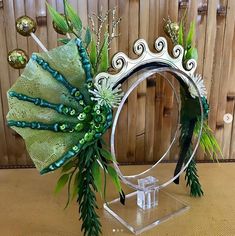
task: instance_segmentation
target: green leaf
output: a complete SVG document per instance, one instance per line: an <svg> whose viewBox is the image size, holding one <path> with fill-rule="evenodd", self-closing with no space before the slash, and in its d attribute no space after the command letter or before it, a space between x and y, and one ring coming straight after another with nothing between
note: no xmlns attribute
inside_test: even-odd
<svg viewBox="0 0 235 236"><path fill-rule="evenodd" d="M74 162L73 161L69 161L69 162L65 164L62 168L62 172L66 172L73 168L74 166Z"/></svg>
<svg viewBox="0 0 235 236"><path fill-rule="evenodd" d="M109 146L103 138L100 138L99 140L103 147L104 146L108 148Z"/></svg>
<svg viewBox="0 0 235 236"><path fill-rule="evenodd" d="M92 166L92 177L93 175L95 185L99 193L102 195L102 178L100 170L100 166L98 162L96 161L95 161Z"/></svg>
<svg viewBox="0 0 235 236"><path fill-rule="evenodd" d="M113 167L109 166L107 166L107 169L108 173L110 176L114 184L118 191L119 192L121 193L122 191L120 181L116 171Z"/></svg>
<svg viewBox="0 0 235 236"><path fill-rule="evenodd" d="M64 209L66 209L68 206L70 202L71 198L71 183L73 176L77 169L76 167L70 174L68 182L68 186L67 197L67 202Z"/></svg>
<svg viewBox="0 0 235 236"><path fill-rule="evenodd" d="M79 185L79 184L81 180L81 176L79 176L79 172L77 172L74 178L73 190L72 199L70 200L72 200L78 195Z"/></svg>
<svg viewBox="0 0 235 236"><path fill-rule="evenodd" d="M102 157L104 157L106 160L111 161L115 161L111 153L107 150L102 148L103 149L99 148L101 149L99 150Z"/></svg>
<svg viewBox="0 0 235 236"><path fill-rule="evenodd" d="M92 37L89 49L90 53L89 54L90 60L95 73L96 73L96 64L97 56L96 43L94 38Z"/></svg>
<svg viewBox="0 0 235 236"><path fill-rule="evenodd" d="M65 2L65 6L66 14L68 17L68 18L71 22L72 27L73 27L77 30L79 34L81 34L82 26L82 22L80 18L77 14L74 8L66 1Z"/></svg>
<svg viewBox="0 0 235 236"><path fill-rule="evenodd" d="M63 43L61 44L66 44L70 42L71 39L65 38L60 38L58 39L57 40L57 41Z"/></svg>
<svg viewBox="0 0 235 236"><path fill-rule="evenodd" d="M218 155L221 154L219 155L223 158L222 150L221 149L213 133L213 132L208 125L206 121L205 121L203 126L202 135L200 141L200 145L203 150L209 154L212 159L213 160L218 162ZM198 138L200 127L200 121L197 121L196 126L195 124L194 135L197 139Z"/></svg>
<svg viewBox="0 0 235 236"><path fill-rule="evenodd" d="M186 182L187 184L185 185L190 187L190 195L194 197L200 197L204 195L201 185L199 181L199 177L197 173L196 163L193 157L192 159L187 168L186 167L186 172L185 176ZM188 160L188 158L186 158L185 162L189 161ZM192 151L192 147L190 147L190 151Z"/></svg>
<svg viewBox="0 0 235 236"><path fill-rule="evenodd" d="M192 46L193 39L195 34L195 23L194 21L190 23L190 28L187 36L186 43L186 49L189 50Z"/></svg>
<svg viewBox="0 0 235 236"><path fill-rule="evenodd" d="M50 4L46 3L47 5L48 10L50 15L51 15L52 19L57 26L60 30L66 33L69 31L69 28L64 17L53 8Z"/></svg>
<svg viewBox="0 0 235 236"><path fill-rule="evenodd" d="M100 223L98 213L97 215L96 210L98 207L96 199L95 191L96 189L92 172L92 168L94 163L96 160L95 153L93 153L92 158L90 158L87 162L86 159L88 155L88 150L86 149L87 150L82 150L80 154L80 158L78 158L78 165L77 163L79 175L78 173L78 175L81 179L78 184L79 186L77 200L79 207L80 218L82 221L81 231L83 231L83 234L87 236L97 236L102 234L101 231L101 225Z"/></svg>
<svg viewBox="0 0 235 236"><path fill-rule="evenodd" d="M68 174L63 174L59 179L55 188L55 194L59 193L63 188L65 186L69 179L69 175L71 174L66 173Z"/></svg>
<svg viewBox="0 0 235 236"><path fill-rule="evenodd" d="M94 152L94 147L92 146L88 146L86 149L86 158L85 156L86 160L85 158L85 164L86 164L92 159Z"/></svg>
<svg viewBox="0 0 235 236"><path fill-rule="evenodd" d="M183 25L183 21L180 22L178 37L178 44L184 47L184 36Z"/></svg>
<svg viewBox="0 0 235 236"><path fill-rule="evenodd" d="M106 72L108 70L109 66L108 48L108 47L108 34L106 31L104 40L100 53L101 54L97 56L101 59L97 62L100 64L97 65L98 71L98 73L102 72Z"/></svg>
<svg viewBox="0 0 235 236"><path fill-rule="evenodd" d="M85 39L86 47L88 47L91 41L91 32L89 27L86 28Z"/></svg>
<svg viewBox="0 0 235 236"><path fill-rule="evenodd" d="M198 57L198 53L196 48L195 47L191 47L187 52L185 58L185 59L189 60L190 59L195 59L197 62Z"/></svg>

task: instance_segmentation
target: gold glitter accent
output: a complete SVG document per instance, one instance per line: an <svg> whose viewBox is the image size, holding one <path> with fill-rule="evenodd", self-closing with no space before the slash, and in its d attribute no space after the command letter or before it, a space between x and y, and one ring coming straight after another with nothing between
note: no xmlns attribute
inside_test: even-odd
<svg viewBox="0 0 235 236"><path fill-rule="evenodd" d="M23 36L30 36L30 34L35 32L36 31L37 25L35 21L31 18L27 16L23 16L19 17L16 21L16 28L17 32Z"/></svg>
<svg viewBox="0 0 235 236"><path fill-rule="evenodd" d="M14 69L23 69L26 65L28 61L29 58L28 57L25 51L21 49L15 49L13 50L8 53L8 58L7 56L8 62Z"/></svg>

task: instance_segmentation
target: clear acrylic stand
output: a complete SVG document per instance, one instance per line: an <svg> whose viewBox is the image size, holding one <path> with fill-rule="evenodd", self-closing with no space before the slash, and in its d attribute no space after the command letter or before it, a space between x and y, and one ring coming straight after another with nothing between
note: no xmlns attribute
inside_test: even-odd
<svg viewBox="0 0 235 236"><path fill-rule="evenodd" d="M189 209L189 206L163 190L168 185L172 183L175 179L179 177L189 164L195 154L199 144L203 125L203 109L200 94L195 84L189 76L180 70L167 67L163 68L152 69L149 71L138 74L139 79L134 82L126 92L119 106L114 118L111 135L111 150L112 154L116 159L115 150L115 133L117 122L123 106L131 92L143 81L155 73L161 74L164 78L168 79L162 73L167 73L174 74L183 80L188 79L188 83L191 83L199 95L198 99L199 99L201 114L201 126L197 141L195 139L195 145L191 155L187 162L183 166L179 173L174 176L167 176L170 178L158 180L159 176L158 175L157 166L166 156L169 152L176 139L177 133L177 129L176 131L174 139L165 153L157 162L148 169L141 173L127 176L123 175L116 161L113 164L122 182L136 191L126 195L125 205L122 205L119 198L113 200L104 204L104 209L106 210L133 233L137 235L156 226L165 221ZM168 81L176 95L176 93L173 85ZM177 102L180 100L176 96ZM152 173L154 173L154 178Z"/></svg>
<svg viewBox="0 0 235 236"><path fill-rule="evenodd" d="M152 208L157 206L158 204L158 187L157 189L158 184L158 180L154 177L153 176L149 176L141 179L138 179L138 184L141 189L145 189L147 190L138 190L137 193L137 205L144 210ZM149 187L152 189L148 189Z"/></svg>
<svg viewBox="0 0 235 236"><path fill-rule="evenodd" d="M176 215L185 211L190 208L186 204L178 200L166 192L162 190L158 191L158 181L155 177L149 176L138 180L139 186L144 189L126 195L125 205L122 205L119 198L105 204L104 203L104 208L119 221L125 226L133 233L137 235L156 226L157 225L175 216Z"/></svg>

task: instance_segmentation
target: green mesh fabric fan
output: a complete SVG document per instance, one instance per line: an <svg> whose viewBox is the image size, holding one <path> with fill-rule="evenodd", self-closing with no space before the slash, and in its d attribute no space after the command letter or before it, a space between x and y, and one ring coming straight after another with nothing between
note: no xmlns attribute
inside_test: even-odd
<svg viewBox="0 0 235 236"><path fill-rule="evenodd" d="M68 38L62 38L61 41L64 45L48 51L34 34L37 27L33 19L27 16L22 16L16 20L16 31L24 36L32 36L44 52L33 54L27 64L22 74L8 92L9 110L7 117L7 124L21 135L25 141L28 152L38 170L43 174L59 169L61 170L61 175L57 183L55 191L59 192L67 183L68 189L68 200L66 206L76 196L79 207L80 218L82 222L81 232L89 236L98 236L101 232L101 225L96 210L97 206L95 193L99 192L105 200L106 181L102 182L102 178L106 179L106 175L110 176L120 195L120 199L123 204L125 197L116 171L113 167L113 157L101 137L112 124L112 109L118 105L123 95L119 85L115 88L107 80L96 84L93 79L99 72L107 71L109 64L108 52L110 43L116 34L109 35L106 25L109 11L103 17L101 28L105 27L104 37L100 37L101 31L96 35L94 29L90 30L88 26L85 32L80 19L76 12L68 2L64 0L64 16L59 13L48 4L48 10L53 20L54 29L61 34L67 34ZM12 50L8 56L9 64L15 68L23 68L27 61L27 56L23 50ZM113 32L121 20L115 18L116 8L112 12Z"/></svg>
<svg viewBox="0 0 235 236"><path fill-rule="evenodd" d="M31 157L39 171L43 173L59 168L67 161L74 157L86 143L100 137L111 124L112 115L110 108L103 108L91 101L88 90L91 89L92 85L90 72L86 72L86 68L90 69L89 61L84 50L82 52L82 46L78 47L79 40L72 40L67 44L47 52L49 53L34 54L30 60L21 76L8 92L9 104L10 110L7 117L8 121L8 125L12 126L25 140L27 148Z"/></svg>
<svg viewBox="0 0 235 236"><path fill-rule="evenodd" d="M10 126L24 138L29 153L38 170L43 174L57 169L63 167L62 172L65 172L58 181L58 189L68 181L68 204L70 200L70 184L75 173L74 182L74 191L78 196L77 200L82 207L79 208L83 222L83 229L90 235L98 235L101 226L98 219L95 209L97 206L94 191L98 191L103 195L101 179L101 169L105 170L112 178L123 200L124 197L116 171L111 165L112 157L108 150L103 148L101 137L112 124L112 106L116 105L122 96L119 87L112 90L112 86L95 85L92 81L92 77L90 61L80 39L74 39L65 45L54 49L46 53L33 54L24 71L20 77L8 92L9 108L9 112L7 116L8 124ZM88 213L91 218L86 218Z"/></svg>

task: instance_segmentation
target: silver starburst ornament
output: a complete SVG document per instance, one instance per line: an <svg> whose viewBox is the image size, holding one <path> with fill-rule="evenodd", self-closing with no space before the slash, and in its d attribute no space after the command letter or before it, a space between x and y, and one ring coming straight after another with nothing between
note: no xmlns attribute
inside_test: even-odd
<svg viewBox="0 0 235 236"><path fill-rule="evenodd" d="M114 108L119 106L119 105L124 94L121 89L121 84L120 84L115 88L113 88L114 84L109 80L108 79L104 79L99 82L94 84L94 89L88 91L94 96L90 99L97 101L99 105L103 106L105 105L111 108L112 107Z"/></svg>
<svg viewBox="0 0 235 236"><path fill-rule="evenodd" d="M205 97L207 96L207 92L206 88L204 84L204 82L201 75L200 74L196 74L191 77L194 82L196 85L199 91L201 97ZM198 94L194 86L190 83L189 86L189 91L191 95L193 98L198 97Z"/></svg>

